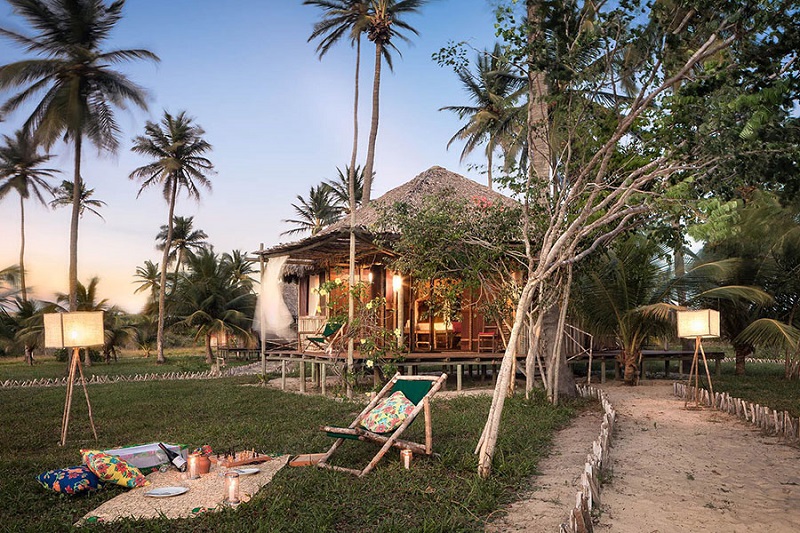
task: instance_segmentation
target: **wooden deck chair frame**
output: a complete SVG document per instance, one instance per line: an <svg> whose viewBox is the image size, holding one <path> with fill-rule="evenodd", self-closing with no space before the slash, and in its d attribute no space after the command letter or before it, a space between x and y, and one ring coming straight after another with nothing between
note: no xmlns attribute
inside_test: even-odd
<svg viewBox="0 0 800 533"><path fill-rule="evenodd" d="M327 452L317 464L318 467L349 473L361 477L370 472L387 452L392 447L411 450L412 453L429 455L433 454L432 445L432 434L430 400L446 382L447 376L446 372L436 376L405 376L397 372L347 428L326 426L320 429L337 438ZM416 402L415 408L399 427L390 433L378 434L364 429L359 426L362 419L377 405L379 401L391 394L396 383L401 381L412 382L427 381L431 382L429 390ZM327 462L345 439L366 441L383 445L363 470L347 468L332 465ZM425 444L421 444L399 438L420 412L424 412L425 426Z"/></svg>
<svg viewBox="0 0 800 533"><path fill-rule="evenodd" d="M332 346L337 339L343 335L344 329L344 324L341 324L326 322L319 332L319 336L310 336L306 337L306 344L302 352L308 351L313 346L317 348L321 351L329 354L332 353Z"/></svg>

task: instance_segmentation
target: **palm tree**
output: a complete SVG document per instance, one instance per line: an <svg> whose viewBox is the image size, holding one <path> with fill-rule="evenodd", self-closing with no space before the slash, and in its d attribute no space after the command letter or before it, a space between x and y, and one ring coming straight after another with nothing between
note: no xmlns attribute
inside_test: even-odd
<svg viewBox="0 0 800 533"><path fill-rule="evenodd" d="M356 57L354 83L353 127L353 143L350 164L346 169L348 173L346 190L348 191L346 204L350 206L351 211L355 209L356 197L360 199L361 195L355 191L357 149L358 145L358 113L361 34L367 31L368 21L369 2L365 0L305 0L303 5L311 5L319 7L325 11L322 20L315 24L311 35L308 40L320 39L317 49L320 59L327 53L330 48L344 36L348 35L352 44L356 45Z"/></svg>
<svg viewBox="0 0 800 533"><path fill-rule="evenodd" d="M177 278L179 269L184 266L188 257L194 254L194 250L198 250L206 247L210 244L205 240L209 236L202 230L193 230L193 217L187 217L175 216L173 221L172 240L172 245L168 257L168 263L174 263L175 267L172 291L174 293ZM155 246L158 251L164 251L169 228L167 225L162 225L159 232L156 237L156 241L162 241Z"/></svg>
<svg viewBox="0 0 800 533"><path fill-rule="evenodd" d="M148 314L157 306L161 274L159 268L159 264L146 260L143 266L136 266L135 278L139 278L133 282L139 285L134 292L134 295L145 291L149 291L149 298L143 313Z"/></svg>
<svg viewBox="0 0 800 533"><path fill-rule="evenodd" d="M211 337L216 334L233 332L248 337L255 306L255 295L242 284L235 280L230 261L224 256L220 257L211 250L204 249L189 260L189 268L187 273L181 275L175 303L176 316L179 320L178 325L197 328L197 336L205 339L206 362L210 364L214 361L211 349Z"/></svg>
<svg viewBox="0 0 800 533"><path fill-rule="evenodd" d="M91 198L94 193L95 189L87 189L83 180L81 180L79 196L79 217L81 218L86 210L104 220L104 219L97 209L107 206L105 201ZM50 206L55 208L73 205L74 191L74 185L72 181L64 180L59 187L53 191L54 199L50 201Z"/></svg>
<svg viewBox="0 0 800 533"><path fill-rule="evenodd" d="M492 175L493 155L497 148L509 139L519 134L524 117L520 117L520 108L514 106L515 101L527 89L525 78L514 75L508 62L503 59L500 44L496 42L493 51L486 50L477 56L475 73L465 66L457 70L457 74L473 105L446 106L439 109L455 112L460 119L467 119L466 124L457 131L447 144L448 149L456 140L464 140L465 144L461 154L461 163L479 145L486 144L488 188L492 188L493 182Z"/></svg>
<svg viewBox="0 0 800 533"><path fill-rule="evenodd" d="M160 124L147 121L145 128L145 135L135 137L132 152L155 159L154 161L135 170L130 175L130 179L140 179L142 183L138 195L147 188L156 185L161 185L164 197L168 203L168 229L163 251L161 279L159 285L159 312L157 338L157 363L165 362L163 349L166 294L166 266L169 260L169 253L172 248L174 212L177 196L180 189L184 189L190 198L200 199L199 185L211 190L211 184L206 175L214 172L213 164L203 155L211 150L211 145L202 138L205 132L184 110L174 116L165 111Z"/></svg>
<svg viewBox="0 0 800 533"><path fill-rule="evenodd" d="M427 0L373 0L370 11L367 16L368 26L368 37L375 45L375 60L372 99L372 109L371 126L368 141L368 148L364 171L364 193L362 201L365 205L369 203L373 176L375 147L377 137L379 117L379 97L382 60L385 60L391 71L392 65L391 50L397 50L391 39L398 38L409 42L408 37L399 32L405 31L418 35L417 31L399 17L416 12Z"/></svg>
<svg viewBox="0 0 800 533"><path fill-rule="evenodd" d="M310 188L308 200L298 195L299 204L292 204L298 217L297 219L287 219L282 221L297 225L297 227L282 233L282 235L290 235L309 231L313 236L328 225L338 220L340 212L334 204L331 189L327 184L323 183L318 186L314 186Z"/></svg>
<svg viewBox="0 0 800 533"><path fill-rule="evenodd" d="M349 187L351 174L349 166L346 166L344 173L340 168L336 168L338 175L336 180L328 180L325 182L330 188L333 199L337 208L343 213L350 213L350 195ZM354 181L355 208L361 207L363 195L364 175L359 164L352 174Z"/></svg>
<svg viewBox="0 0 800 533"><path fill-rule="evenodd" d="M53 177L58 170L40 167L49 160L52 156L39 154L36 146L28 135L21 130L16 132L14 139L3 134L4 145L0 147L0 199L13 190L19 195L20 209L20 246L19 265L21 297L23 301L27 301L27 288L25 278L25 265L24 261L25 243L25 200L32 196L45 206L46 204L41 191L52 192L52 188L46 180Z"/></svg>
<svg viewBox="0 0 800 533"><path fill-rule="evenodd" d="M173 229L171 249L168 256L169 263L175 262L179 265L184 265L189 258L194 255L194 251L199 251L200 249L208 247L209 243L205 240L209 236L201 229L193 230L193 217L175 216L173 222ZM156 236L156 240L161 242L157 243L156 249L163 252L165 248L169 229L167 225L162 225L159 232Z"/></svg>
<svg viewBox="0 0 800 533"><path fill-rule="evenodd" d="M0 90L24 87L0 108L0 117L15 110L39 93L44 92L24 126L25 131L35 132L35 136L47 149L62 137L74 144L74 191L70 231L69 286L69 310L76 310L77 272L77 247L80 204L82 143L85 135L98 149L114 152L117 148L119 127L114 119L113 109L131 102L142 109L146 109L145 92L122 74L110 68L113 64L136 59L160 60L155 54L143 49L127 49L104 51L102 46L121 17L125 0L118 0L107 6L102 0L8 0L16 13L25 19L39 33L28 36L0 27L0 36L8 38L41 58L17 61L0 67Z"/></svg>
<svg viewBox="0 0 800 533"><path fill-rule="evenodd" d="M246 253L241 250L236 249L229 253L223 254L222 258L229 266L233 282L240 285L248 291L252 291L253 285L252 275L258 272L254 266L255 262L246 257Z"/></svg>

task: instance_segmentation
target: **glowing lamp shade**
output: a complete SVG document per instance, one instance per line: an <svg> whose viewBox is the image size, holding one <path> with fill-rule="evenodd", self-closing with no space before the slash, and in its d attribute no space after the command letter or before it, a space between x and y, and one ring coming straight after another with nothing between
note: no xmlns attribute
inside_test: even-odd
<svg viewBox="0 0 800 533"><path fill-rule="evenodd" d="M401 290L402 286L402 277L399 275L394 275L392 279L392 284L394 292L398 292Z"/></svg>
<svg viewBox="0 0 800 533"><path fill-rule="evenodd" d="M63 348L99 346L104 344L103 311L87 312L53 313L44 315L45 339L45 347Z"/></svg>
<svg viewBox="0 0 800 533"><path fill-rule="evenodd" d="M720 316L718 311L705 309L707 310L685 311L679 311L677 314L677 325L678 337L683 338L715 338L720 336Z"/></svg>

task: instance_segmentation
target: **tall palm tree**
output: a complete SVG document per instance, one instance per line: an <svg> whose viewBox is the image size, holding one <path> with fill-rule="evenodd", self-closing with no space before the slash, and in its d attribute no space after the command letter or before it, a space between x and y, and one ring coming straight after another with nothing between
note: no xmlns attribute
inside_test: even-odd
<svg viewBox="0 0 800 533"><path fill-rule="evenodd" d="M168 263L175 263L175 270L172 291L174 292L179 269L184 266L189 258L194 255L194 251L205 248L210 244L205 240L209 236L201 229L193 230L193 216L185 217L175 216L173 222L171 246L168 256ZM167 238L169 231L168 225L162 225L159 232L156 236L156 240L161 242L156 245L156 249L163 252L165 250Z"/></svg>
<svg viewBox="0 0 800 533"><path fill-rule="evenodd" d="M297 225L298 227L282 232L282 235L292 235L309 231L313 236L328 225L338 220L340 214L339 209L335 206L330 187L323 183L317 186L311 186L307 199L297 194L298 204L292 204L298 218L294 219L286 219L282 221Z"/></svg>
<svg viewBox="0 0 800 533"><path fill-rule="evenodd" d="M79 201L79 217L82 217L86 210L104 220L104 219L97 209L104 207L107 205L104 201L92 198L95 189L86 189L85 181L81 180L80 184ZM74 191L74 185L72 181L64 180L59 187L53 190L54 199L50 201L50 206L54 208L73 205Z"/></svg>
<svg viewBox="0 0 800 533"><path fill-rule="evenodd" d="M370 11L367 16L368 26L368 39L375 44L375 59L373 85L371 126L368 141L368 148L364 171L364 195L362 200L365 205L370 202L370 193L372 186L375 148L378 130L379 116L379 101L382 60L386 61L388 68L392 69L391 50L397 50L392 40L396 38L406 41L411 40L400 32L405 31L418 35L418 31L400 18L404 15L416 13L427 0L373 0Z"/></svg>
<svg viewBox="0 0 800 533"><path fill-rule="evenodd" d="M148 121L145 127L145 135L135 137L132 149L135 153L152 158L154 161L135 170L129 175L130 179L140 179L142 183L138 194L150 187L160 185L168 205L168 229L163 252L161 277L159 287L159 312L157 338L157 363L165 362L163 349L166 294L166 267L172 245L175 204L179 190L184 189L190 198L200 199L199 186L211 190L211 182L206 176L214 172L213 164L204 155L212 149L211 145L202 138L205 132L184 110L174 116L165 111L164 116L159 124Z"/></svg>
<svg viewBox="0 0 800 533"><path fill-rule="evenodd" d="M25 200L31 197L46 205L41 191L52 192L52 188L46 179L54 177L57 169L41 168L52 156L39 154L37 147L30 137L20 130L16 132L14 139L3 134L3 144L0 148L0 199L13 190L19 195L20 209L20 244L19 265L21 297L23 301L27 301L27 288L25 278L25 265L24 261L25 243Z"/></svg>
<svg viewBox="0 0 800 533"><path fill-rule="evenodd" d="M80 200L82 142L85 136L99 149L113 152L117 149L119 128L114 118L113 107L124 107L129 102L146 110L145 92L121 73L110 68L114 64L136 59L160 60L153 52L142 49L126 49L105 51L101 48L121 18L125 0L117 0L107 6L102 0L8 0L16 13L25 19L38 32L31 37L0 27L0 34L40 57L0 66L0 90L24 87L0 108L0 116L10 113L39 93L44 92L24 126L26 131L34 132L37 139L48 149L61 137L74 144L74 191L70 230L69 273L69 310L76 310L77 272L77 248Z"/></svg>
<svg viewBox="0 0 800 533"><path fill-rule="evenodd" d="M493 181L492 177L493 155L497 148L519 133L524 119L519 112L520 108L515 107L515 101L526 89L526 79L514 74L508 62L503 59L500 44L496 43L492 51L487 50L477 54L475 72L466 67L458 69L457 74L472 103L471 105L446 106L439 109L455 112L461 120L466 118L466 123L453 136L447 144L448 149L456 140L466 141L461 155L461 162L476 148L482 144L486 145L488 187L492 189Z"/></svg>
<svg viewBox="0 0 800 533"><path fill-rule="evenodd" d="M356 187L356 163L358 148L358 118L361 36L368 28L369 22L368 16L369 2L365 0L307 0L305 4L316 5L326 10L323 20L317 23L309 40L322 36L318 50L321 58L327 50L345 34L349 32L351 43L356 45L356 59L354 81L353 125L353 140L347 181L348 203L350 216L349 257L349 282L352 287L355 281L355 250L356 246L355 231ZM348 343L347 372L352 371L354 347L352 339ZM353 321L355 314L355 300L351 293L348 304L348 320ZM347 394L348 398L352 397L352 389L348 386Z"/></svg>
<svg viewBox="0 0 800 533"><path fill-rule="evenodd" d="M248 337L255 306L255 295L235 279L231 269L232 264L225 256L221 257L209 249L204 249L189 260L189 268L187 273L181 275L175 303L175 311L180 325L197 328L197 337L204 337L207 363L212 364L211 337L215 334L232 332Z"/></svg>

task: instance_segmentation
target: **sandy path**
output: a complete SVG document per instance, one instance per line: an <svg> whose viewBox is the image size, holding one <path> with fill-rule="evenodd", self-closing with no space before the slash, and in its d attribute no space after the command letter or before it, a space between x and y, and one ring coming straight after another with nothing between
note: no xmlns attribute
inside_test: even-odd
<svg viewBox="0 0 800 533"><path fill-rule="evenodd" d="M636 388L613 385L604 386L618 413L616 430L611 453L612 476L602 493L602 513L595 531L612 531L616 533L747 532L800 532L800 449L778 443L778 439L762 435L759 431L726 414L710 410L686 411L682 401L673 396L671 383L647 382Z"/></svg>
<svg viewBox="0 0 800 533"><path fill-rule="evenodd" d="M552 453L539 464L540 474L530 480L531 485L520 501L511 505L504 510L507 514L489 524L485 530L498 533L511 531L518 532L541 532L556 533L561 523L567 520L570 507L574 504L576 494L579 490L581 472L587 455L591 450L591 444L598 436L602 419L600 408L582 412L568 427L558 432L554 439Z"/></svg>

